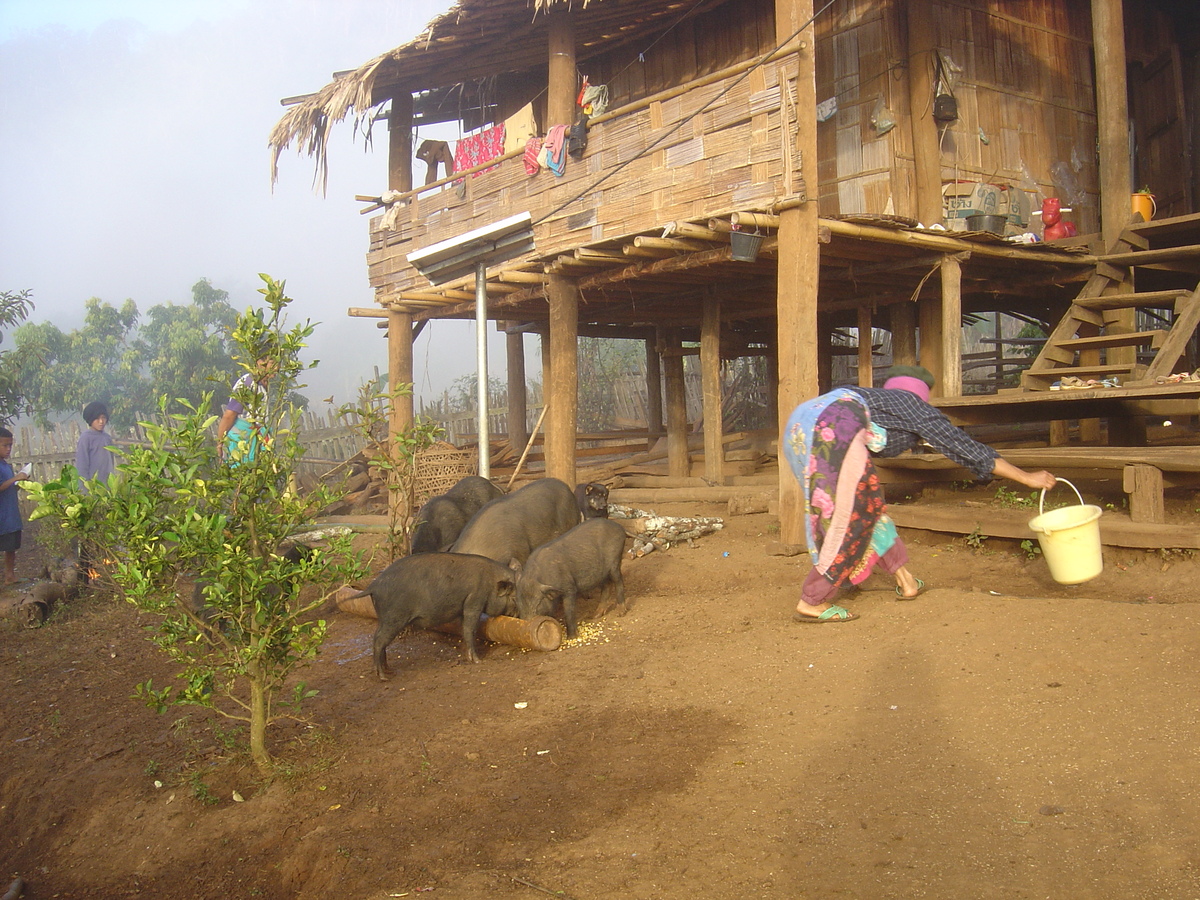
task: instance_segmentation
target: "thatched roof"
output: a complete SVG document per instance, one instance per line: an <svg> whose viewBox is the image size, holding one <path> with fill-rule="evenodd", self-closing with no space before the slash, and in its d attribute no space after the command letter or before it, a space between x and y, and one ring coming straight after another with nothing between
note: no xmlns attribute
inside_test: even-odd
<svg viewBox="0 0 1200 900"><path fill-rule="evenodd" d="M316 160L316 175L323 188L327 174L326 148L329 133L334 124L352 117L356 130L367 128L376 108L400 90L416 93L502 74L534 70L547 65L546 13L556 6L573 10L578 59L582 60L676 24L679 20L718 5L726 0L488 0L461 0L433 21L414 39L362 64L291 107L270 132L272 184L277 178L278 157L289 147Z"/></svg>

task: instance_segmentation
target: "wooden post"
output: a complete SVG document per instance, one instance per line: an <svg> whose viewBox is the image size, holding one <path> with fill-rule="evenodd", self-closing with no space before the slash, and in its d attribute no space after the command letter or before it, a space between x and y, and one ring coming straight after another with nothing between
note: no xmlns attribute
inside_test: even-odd
<svg viewBox="0 0 1200 900"><path fill-rule="evenodd" d="M408 431L413 425L414 415L412 387L413 381L413 343L412 314L389 309L387 334L388 348L388 379L389 391L392 395L389 428L390 435L397 435ZM388 491L389 508L408 501L399 491ZM409 391L403 394L395 393L407 384Z"/></svg>
<svg viewBox="0 0 1200 900"><path fill-rule="evenodd" d="M783 209L779 214L777 283L778 419L782 429L796 406L819 393L817 364L811 345L818 335L817 309L819 273L818 212L815 200ZM797 151L784 165L790 167L794 158L803 166L798 179L788 170L793 183L811 185L814 196L817 188L817 122L811 112L816 106L813 0L775 0L775 28L777 40L787 38L807 23L798 36L803 45L796 55L794 69L790 61L780 67L780 80L794 81L794 93L798 110L793 146ZM784 543L804 544L803 495L799 484L786 465L780 465L779 497L780 538Z"/></svg>
<svg viewBox="0 0 1200 900"><path fill-rule="evenodd" d="M721 302L710 289L703 298L700 356L702 387L704 434L704 460L705 478L712 485L724 484L723 416L721 392L720 321Z"/></svg>
<svg viewBox="0 0 1200 900"><path fill-rule="evenodd" d="M897 303L889 307L892 342L892 360L894 365L916 365L918 360L917 351L917 305L913 303Z"/></svg>
<svg viewBox="0 0 1200 900"><path fill-rule="evenodd" d="M934 62L936 50L936 28L933 18L933 4L928 2L909 2L902 6L906 12L908 47L908 77L911 136L915 164L916 212L918 220L927 227L943 221L943 212L938 124L933 117L934 85Z"/></svg>
<svg viewBox="0 0 1200 900"><path fill-rule="evenodd" d="M655 345L655 341L648 338L645 342L647 404L647 429L651 436L663 433L662 375L660 365L660 358ZM654 440L652 436L648 443L652 446Z"/></svg>
<svg viewBox="0 0 1200 900"><path fill-rule="evenodd" d="M944 369L942 360L943 346L943 323L940 299L918 300L919 335L919 364L927 369L934 376L935 384L931 391L931 396L942 396Z"/></svg>
<svg viewBox="0 0 1200 900"><path fill-rule="evenodd" d="M833 349L833 328L829 314L818 314L817 321L815 343L815 359L817 375L817 386L815 394L819 394L832 389Z"/></svg>
<svg viewBox="0 0 1200 900"><path fill-rule="evenodd" d="M578 416L578 287L573 280L561 275L550 275L547 287L549 306L549 337L552 380L544 384L544 396L550 410L547 417L545 445L546 475L558 478L574 488L576 464L575 457Z"/></svg>
<svg viewBox="0 0 1200 900"><path fill-rule="evenodd" d="M528 440L526 376L523 337L523 333L506 333L508 406L507 420L509 441L513 448L524 446Z"/></svg>
<svg viewBox="0 0 1200 900"><path fill-rule="evenodd" d="M1131 221L1130 193L1132 189L1128 131L1129 123L1127 92L1125 39L1122 0L1092 0L1091 4L1095 68L1099 163L1100 205L1102 236L1106 248L1113 248L1125 226ZM1128 308L1105 312L1107 333L1131 333L1136 330L1136 309ZM1136 357L1136 347L1108 348L1107 357L1111 363L1133 364ZM1125 293L1133 290L1132 277L1120 285L1111 285L1107 292Z"/></svg>
<svg viewBox="0 0 1200 900"><path fill-rule="evenodd" d="M559 124L569 126L574 122L578 89L577 85L575 35L573 12L566 6L559 4L548 13L548 49L549 53L547 105L547 128Z"/></svg>
<svg viewBox="0 0 1200 900"><path fill-rule="evenodd" d="M942 370L939 382L941 388L939 395L945 397L956 397L962 394L961 331L961 263L955 255L947 254L941 260L941 360Z"/></svg>
<svg viewBox="0 0 1200 900"><path fill-rule="evenodd" d="M866 305L859 307L857 311L858 357L858 386L873 387L873 339L872 310Z"/></svg>
<svg viewBox="0 0 1200 900"><path fill-rule="evenodd" d="M412 144L413 111L414 107L412 94L404 88L398 88L391 99L391 109L388 121L389 143L388 166L388 186L391 191L408 192L413 188L412 177L413 149Z"/></svg>
<svg viewBox="0 0 1200 900"><path fill-rule="evenodd" d="M688 477L690 467L687 434L686 392L683 360L678 328L659 329L660 339L659 349L663 356L662 362L665 382L668 473L670 477Z"/></svg>
<svg viewBox="0 0 1200 900"><path fill-rule="evenodd" d="M1162 470L1150 465L1133 464L1123 467L1123 489L1129 495L1130 509L1130 521L1137 523L1148 523L1161 524L1165 522L1165 514Z"/></svg>

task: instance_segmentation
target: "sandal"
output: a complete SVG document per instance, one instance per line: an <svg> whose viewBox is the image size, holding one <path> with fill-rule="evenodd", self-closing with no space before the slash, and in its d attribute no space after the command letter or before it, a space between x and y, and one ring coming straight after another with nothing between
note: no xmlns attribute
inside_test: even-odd
<svg viewBox="0 0 1200 900"><path fill-rule="evenodd" d="M898 600L905 601L909 601L914 600L926 591L926 585L921 579L917 578L916 581L918 588L916 593L911 596L907 596L902 593L899 585L896 586L895 590Z"/></svg>
<svg viewBox="0 0 1200 900"><path fill-rule="evenodd" d="M858 616L839 606L833 605L818 615L809 615L794 611L792 618L794 622L805 624L820 624L844 622L855 620Z"/></svg>

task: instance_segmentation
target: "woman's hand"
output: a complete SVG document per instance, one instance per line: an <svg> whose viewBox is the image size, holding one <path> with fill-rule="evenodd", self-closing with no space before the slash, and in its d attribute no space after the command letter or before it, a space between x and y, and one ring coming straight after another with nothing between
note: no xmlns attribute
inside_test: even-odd
<svg viewBox="0 0 1200 900"><path fill-rule="evenodd" d="M1057 479L1053 474L1047 471L1028 472L1013 465L1001 457L997 457L994 463L993 474L1024 485L1034 489L1049 490L1055 486Z"/></svg>

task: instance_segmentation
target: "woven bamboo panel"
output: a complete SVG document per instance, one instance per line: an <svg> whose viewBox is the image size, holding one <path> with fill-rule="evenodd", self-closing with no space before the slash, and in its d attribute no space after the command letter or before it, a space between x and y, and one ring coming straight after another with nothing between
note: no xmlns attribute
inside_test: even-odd
<svg viewBox="0 0 1200 900"><path fill-rule="evenodd" d="M414 468L415 482L415 502L418 507L431 497L444 493L465 476L476 474L477 464L474 454L459 449L453 445L446 442L439 442L416 455Z"/></svg>

